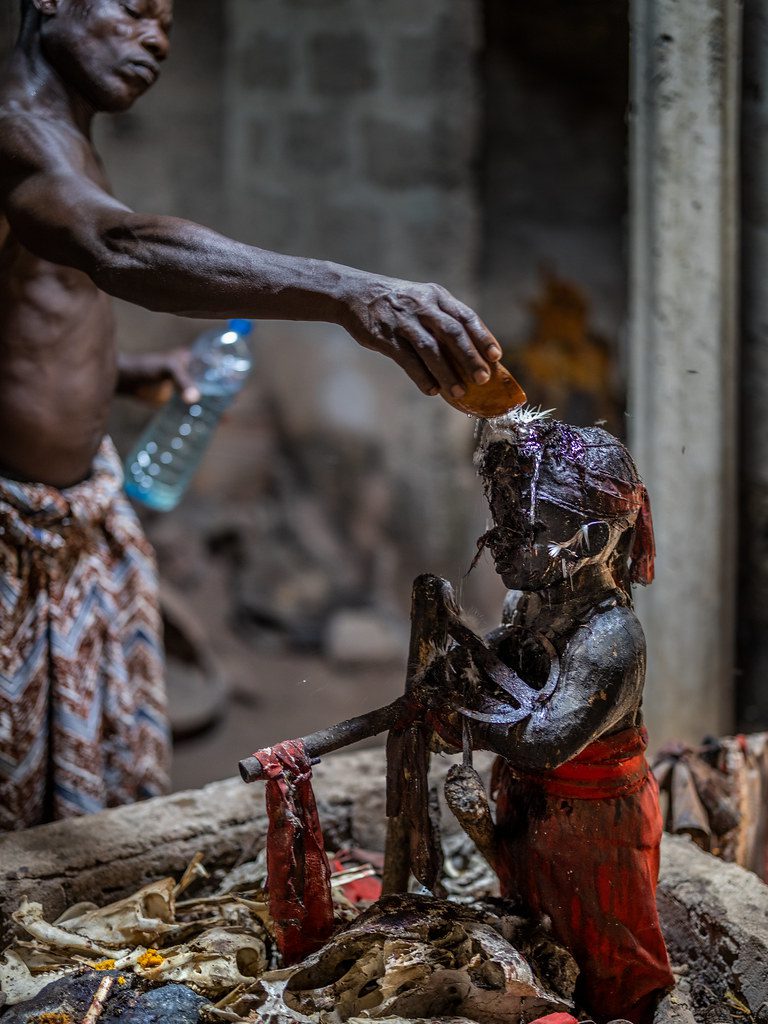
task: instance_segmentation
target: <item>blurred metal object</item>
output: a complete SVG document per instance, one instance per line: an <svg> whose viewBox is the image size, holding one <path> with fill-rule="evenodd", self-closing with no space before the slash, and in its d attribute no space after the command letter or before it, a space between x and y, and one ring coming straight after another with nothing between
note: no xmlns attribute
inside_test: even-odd
<svg viewBox="0 0 768 1024"><path fill-rule="evenodd" d="M589 294L582 286L561 276L551 268L545 267L541 269L539 289L530 306L532 322L530 333L522 345L514 351L512 366L525 382L536 403L545 408L555 408L559 419L582 425L605 422L609 431L623 437L626 429L619 375L617 347L615 341L602 335L593 325L594 318Z"/></svg>
<svg viewBox="0 0 768 1024"><path fill-rule="evenodd" d="M670 780L671 792L670 817L671 831L677 834L687 834L703 849L708 850L711 830L706 812L698 794L692 775L685 762L681 760L674 765Z"/></svg>
<svg viewBox="0 0 768 1024"><path fill-rule="evenodd" d="M670 744L659 753L653 769L661 792L667 797L666 828L668 832L689 834L700 847L722 859L752 871L764 880L768 880L768 732L709 740L696 749L682 744Z"/></svg>

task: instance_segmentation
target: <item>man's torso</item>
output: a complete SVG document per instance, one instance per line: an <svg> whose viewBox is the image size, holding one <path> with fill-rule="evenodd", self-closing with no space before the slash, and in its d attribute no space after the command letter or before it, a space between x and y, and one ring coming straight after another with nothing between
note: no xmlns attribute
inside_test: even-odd
<svg viewBox="0 0 768 1024"><path fill-rule="evenodd" d="M5 213L6 195L0 193L0 473L65 488L87 476L105 429L116 373L113 318L110 299L82 272L40 259L19 243ZM15 125L23 123L25 131L37 133L43 146L50 144L71 159L72 168L108 190L102 166L89 142L72 127L46 119L45 113L19 106L0 84L0 159Z"/></svg>

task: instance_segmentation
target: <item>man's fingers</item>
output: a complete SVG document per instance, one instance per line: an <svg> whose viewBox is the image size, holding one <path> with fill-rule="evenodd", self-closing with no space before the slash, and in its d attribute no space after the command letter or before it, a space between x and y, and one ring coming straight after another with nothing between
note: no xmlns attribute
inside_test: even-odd
<svg viewBox="0 0 768 1024"><path fill-rule="evenodd" d="M435 336L440 343L442 351L449 354L450 361L459 371L464 380L482 384L490 378L490 371L488 363L481 356L464 326L458 320L446 313L437 313L429 315L422 315L421 322L425 329Z"/></svg>
<svg viewBox="0 0 768 1024"><path fill-rule="evenodd" d="M465 328L473 343L484 358L492 362L500 360L503 354L500 344L476 312L452 296L448 295L439 299L439 304L442 309L460 322Z"/></svg>
<svg viewBox="0 0 768 1024"><path fill-rule="evenodd" d="M410 345L405 342L399 344L397 353L393 358L422 392L430 397L436 395L440 389L438 383L419 358L414 353Z"/></svg>
<svg viewBox="0 0 768 1024"><path fill-rule="evenodd" d="M446 395L457 399L465 397L468 385L486 383L491 377L494 363L502 357L501 347L477 314L437 284L421 284L362 275L347 300L346 313L339 321L360 344L393 358L426 394L434 393L435 386Z"/></svg>
<svg viewBox="0 0 768 1024"><path fill-rule="evenodd" d="M454 368L452 362L447 359L437 338L417 321L397 326L397 336L409 345L411 350L423 364L442 390L460 399L465 393L465 384Z"/></svg>
<svg viewBox="0 0 768 1024"><path fill-rule="evenodd" d="M181 350L173 355L169 366L170 374L176 387L181 394L182 398L186 404L193 404L199 401L201 397L200 391L189 369L189 355L188 350Z"/></svg>
<svg viewBox="0 0 768 1024"><path fill-rule="evenodd" d="M174 382L184 402L189 405L199 402L201 398L201 393L197 385L191 379L188 375L174 375Z"/></svg>

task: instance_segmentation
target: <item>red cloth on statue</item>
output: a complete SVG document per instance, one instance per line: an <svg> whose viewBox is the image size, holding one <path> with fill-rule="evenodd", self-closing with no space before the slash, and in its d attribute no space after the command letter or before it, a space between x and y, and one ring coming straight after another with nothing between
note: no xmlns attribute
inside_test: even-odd
<svg viewBox="0 0 768 1024"><path fill-rule="evenodd" d="M581 971L576 996L600 1022L620 1018L639 1024L650 1023L658 997L674 983L658 918L655 899L662 825L656 782L645 761L646 730L629 729L595 742L570 761L551 772L536 774L516 773L504 759L496 760L492 787L496 797L499 841L498 872L503 895L522 900L535 913L550 916L555 937L572 953Z"/></svg>
<svg viewBox="0 0 768 1024"><path fill-rule="evenodd" d="M278 947L287 966L297 963L322 946L333 932L334 922L329 867L311 781L312 775L311 763L301 740L293 740L254 753L267 775L266 798L268 817L267 856L269 907L275 928Z"/></svg>

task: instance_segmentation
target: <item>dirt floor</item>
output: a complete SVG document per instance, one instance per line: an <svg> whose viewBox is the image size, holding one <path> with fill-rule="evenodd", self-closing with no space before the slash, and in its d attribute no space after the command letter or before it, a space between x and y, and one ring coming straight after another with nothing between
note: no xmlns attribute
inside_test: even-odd
<svg viewBox="0 0 768 1024"><path fill-rule="evenodd" d="M361 667L357 669L337 668L316 656L273 653L253 650L244 645L230 650L222 666L229 685L229 698L223 702L221 720L200 735L176 743L172 778L174 791L193 788L237 774L237 761L255 750L279 741L303 735L387 703L402 693L404 684L404 665ZM178 682L171 686L171 702L185 699Z"/></svg>

